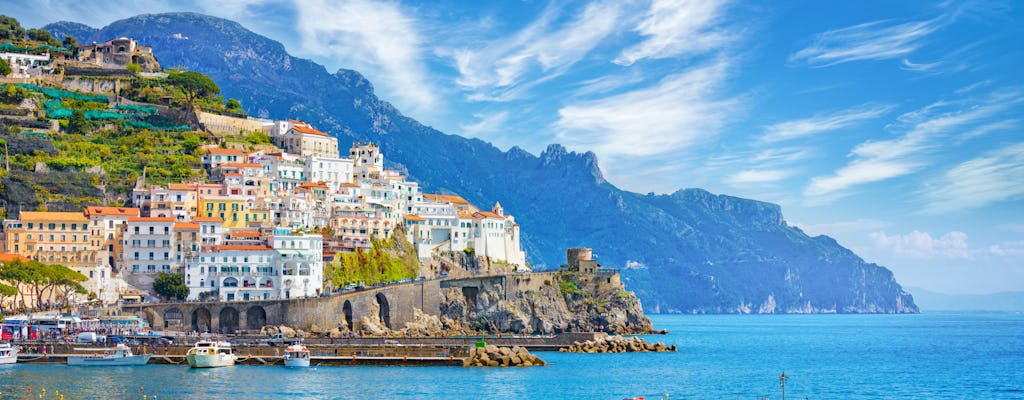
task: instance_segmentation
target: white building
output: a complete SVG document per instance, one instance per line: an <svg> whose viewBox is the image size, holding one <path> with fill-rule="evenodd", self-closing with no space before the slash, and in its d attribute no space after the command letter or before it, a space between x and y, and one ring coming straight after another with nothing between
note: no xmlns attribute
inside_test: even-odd
<svg viewBox="0 0 1024 400"><path fill-rule="evenodd" d="M324 273L322 236L316 234L292 235L288 229L276 229L271 239L271 244L278 256L277 266L281 269L282 282L279 294L281 298L312 297L319 296L322 291Z"/></svg>
<svg viewBox="0 0 1024 400"><path fill-rule="evenodd" d="M4 52L0 54L0 59L7 61L11 68L12 72L10 77L15 78L27 78L37 76L45 72L50 72L51 57L49 53L44 53L39 55Z"/></svg>
<svg viewBox="0 0 1024 400"><path fill-rule="evenodd" d="M275 251L265 245L219 245L207 248L188 260L185 269L185 283L189 290L187 299L191 301L215 298L219 301L242 301L279 298L280 269L275 268Z"/></svg>
<svg viewBox="0 0 1024 400"><path fill-rule="evenodd" d="M378 145L371 143L363 143L357 142L352 145L349 154L349 158L353 160L354 164L353 174L355 181L371 179L375 179L383 169L384 159Z"/></svg>
<svg viewBox="0 0 1024 400"><path fill-rule="evenodd" d="M123 236L122 271L138 274L155 274L159 272L172 272L178 268L174 246L175 239L173 229L175 219L168 217L130 217L127 221Z"/></svg>
<svg viewBox="0 0 1024 400"><path fill-rule="evenodd" d="M330 158L309 156L306 159L304 171L306 176L310 182L323 182L327 184L332 191L337 191L342 184L353 182L353 160L349 158Z"/></svg>

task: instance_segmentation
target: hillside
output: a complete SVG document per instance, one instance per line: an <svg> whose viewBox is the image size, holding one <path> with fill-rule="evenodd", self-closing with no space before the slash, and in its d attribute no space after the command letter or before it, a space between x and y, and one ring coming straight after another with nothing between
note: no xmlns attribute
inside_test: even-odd
<svg viewBox="0 0 1024 400"><path fill-rule="evenodd" d="M240 99L252 116L303 119L340 138L342 147L355 140L379 143L392 167L409 172L429 192L454 192L479 205L489 205L499 200L523 227L524 248L537 268L555 268L562 262L567 247L592 247L607 267L631 265L624 273L628 288L636 291L649 312L763 312L917 312L913 300L884 267L867 263L826 236L812 237L786 224L779 206L691 189L665 195L644 195L623 191L604 180L594 154L569 152L562 146L552 145L537 156L515 147L504 153L486 142L445 134L402 115L392 105L375 97L371 83L357 72L343 69L331 74L322 65L290 56L281 44L247 30L236 22L190 13L139 16L119 21L98 30L65 22L46 27L56 34L78 34L80 42L102 41L113 37L130 36L152 46L161 65L178 65L210 75L221 86L223 96ZM176 32L189 39L174 39Z"/></svg>

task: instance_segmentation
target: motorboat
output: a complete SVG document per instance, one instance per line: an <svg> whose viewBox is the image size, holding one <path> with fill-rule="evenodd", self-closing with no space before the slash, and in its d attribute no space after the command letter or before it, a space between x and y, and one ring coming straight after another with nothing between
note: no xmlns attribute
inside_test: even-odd
<svg viewBox="0 0 1024 400"><path fill-rule="evenodd" d="M151 357L152 354L134 355L130 347L124 344L117 344L116 347L96 349L97 348L76 348L75 351L82 352L91 352L91 354L75 354L67 356L67 364L73 366L129 366L146 365Z"/></svg>
<svg viewBox="0 0 1024 400"><path fill-rule="evenodd" d="M0 343L0 364L13 364L17 362L18 349L9 343Z"/></svg>
<svg viewBox="0 0 1024 400"><path fill-rule="evenodd" d="M306 346L299 344L295 345L292 345L286 348L283 356L285 367L310 367L310 352Z"/></svg>
<svg viewBox="0 0 1024 400"><path fill-rule="evenodd" d="M223 341L198 341L186 354L186 359L190 367L195 368L205 368L233 366L238 358L229 342Z"/></svg>

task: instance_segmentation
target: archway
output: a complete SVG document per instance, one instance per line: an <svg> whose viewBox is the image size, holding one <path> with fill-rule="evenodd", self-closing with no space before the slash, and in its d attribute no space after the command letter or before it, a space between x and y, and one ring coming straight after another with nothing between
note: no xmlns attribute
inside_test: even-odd
<svg viewBox="0 0 1024 400"><path fill-rule="evenodd" d="M164 321L163 326L164 328L168 328L176 330L181 330L183 327L183 316L181 311L177 307L173 307L164 311L163 316Z"/></svg>
<svg viewBox="0 0 1024 400"><path fill-rule="evenodd" d="M266 310L261 306L255 305L248 308L246 312L246 329L258 330L266 325Z"/></svg>
<svg viewBox="0 0 1024 400"><path fill-rule="evenodd" d="M239 313L234 307L224 307L220 312L219 316L220 332L226 334L235 333L239 327Z"/></svg>
<svg viewBox="0 0 1024 400"><path fill-rule="evenodd" d="M148 323L150 327L156 327L158 322L159 318L158 313L152 309L148 308L144 308L140 317L142 318Z"/></svg>
<svg viewBox="0 0 1024 400"><path fill-rule="evenodd" d="M352 305L350 301L346 300L343 305L343 313L346 325L349 331L353 331L354 324L353 323L353 318Z"/></svg>
<svg viewBox="0 0 1024 400"><path fill-rule="evenodd" d="M388 301L386 297L383 293L377 293L375 297L377 302L379 306L379 318L386 328L391 329L390 318L390 313Z"/></svg>
<svg viewBox="0 0 1024 400"><path fill-rule="evenodd" d="M192 312L192 330L199 332L210 332L211 328L211 314L209 310L203 307L197 309Z"/></svg>

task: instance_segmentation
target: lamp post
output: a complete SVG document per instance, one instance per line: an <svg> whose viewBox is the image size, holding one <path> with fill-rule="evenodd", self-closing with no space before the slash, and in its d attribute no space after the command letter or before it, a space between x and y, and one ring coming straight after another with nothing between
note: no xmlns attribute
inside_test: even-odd
<svg viewBox="0 0 1024 400"><path fill-rule="evenodd" d="M785 400L785 383L788 378L783 372L779 377L782 394L782 400Z"/></svg>

